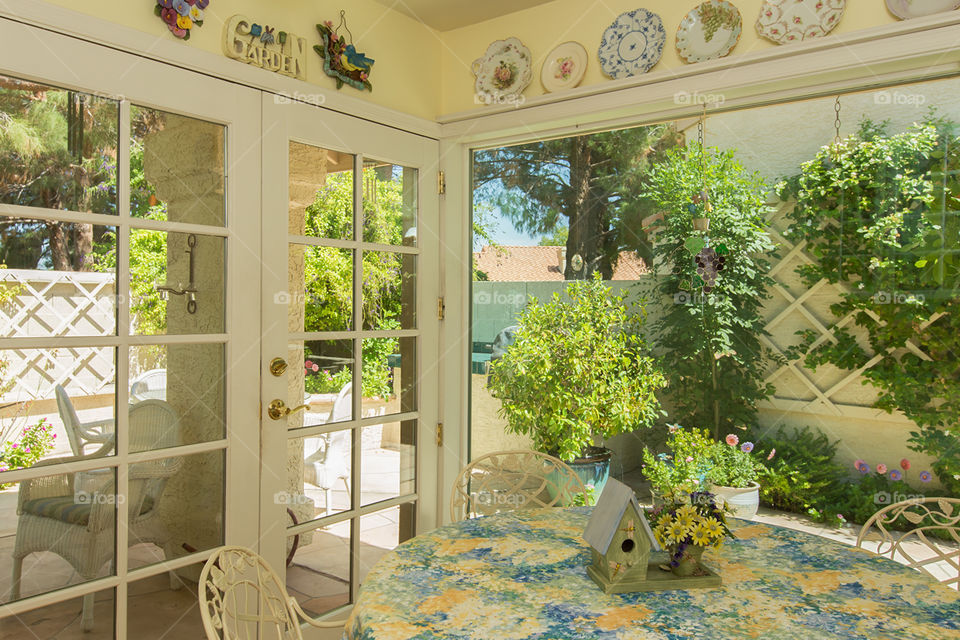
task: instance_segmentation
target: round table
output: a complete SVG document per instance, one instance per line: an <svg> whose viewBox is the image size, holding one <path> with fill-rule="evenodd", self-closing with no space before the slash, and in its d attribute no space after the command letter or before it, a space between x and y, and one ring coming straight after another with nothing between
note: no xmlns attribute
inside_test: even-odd
<svg viewBox="0 0 960 640"><path fill-rule="evenodd" d="M803 532L746 521L730 520L737 538L705 554L704 560L722 576L723 585L719 588L604 595L587 575L590 550L581 537L591 509L582 507L504 513L447 525L409 540L381 558L366 577L345 631L350 640L394 640L446 638L486 640L535 639L705 639L750 638L807 640L833 638L945 640L960 637L960 595L919 572L872 554Z"/></svg>

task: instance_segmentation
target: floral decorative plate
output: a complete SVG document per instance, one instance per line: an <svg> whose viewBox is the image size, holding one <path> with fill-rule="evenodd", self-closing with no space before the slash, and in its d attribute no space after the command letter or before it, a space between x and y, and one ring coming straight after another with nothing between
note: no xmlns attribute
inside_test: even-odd
<svg viewBox="0 0 960 640"><path fill-rule="evenodd" d="M576 42L566 42L553 49L546 58L541 69L541 81L546 91L550 92L573 88L579 85L583 78L586 71L588 57L586 49L580 44Z"/></svg>
<svg viewBox="0 0 960 640"><path fill-rule="evenodd" d="M621 14L604 32L598 52L602 70L607 75L616 79L628 77L646 72L659 61L662 55L666 34L660 16L646 9L641 8Z"/></svg>
<svg viewBox="0 0 960 640"><path fill-rule="evenodd" d="M825 36L839 23L845 8L846 0L764 0L756 26L760 35L780 44L790 43Z"/></svg>
<svg viewBox="0 0 960 640"><path fill-rule="evenodd" d="M680 23L676 37L676 45L679 56L686 62L693 63L723 57L729 54L739 41L742 29L742 18L738 9L726 0L708 0L690 11Z"/></svg>
<svg viewBox="0 0 960 640"><path fill-rule="evenodd" d="M484 56L472 62L472 70L476 77L475 90L479 96L500 98L519 95L532 81L532 59L530 50L516 38L512 37L504 40L495 41L489 45Z"/></svg>
<svg viewBox="0 0 960 640"><path fill-rule="evenodd" d="M956 0L886 0L886 4L890 12L900 19L908 19L916 17L931 15L937 13L949 11L956 9L960 6L960 1Z"/></svg>

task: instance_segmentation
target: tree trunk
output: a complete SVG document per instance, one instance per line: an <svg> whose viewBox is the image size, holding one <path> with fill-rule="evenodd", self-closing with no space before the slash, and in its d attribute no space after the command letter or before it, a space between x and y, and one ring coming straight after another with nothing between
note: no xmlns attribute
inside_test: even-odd
<svg viewBox="0 0 960 640"><path fill-rule="evenodd" d="M69 256L69 251L66 233L62 222L53 222L48 225L49 233L49 241L50 255L54 270L59 271L72 271Z"/></svg>
<svg viewBox="0 0 960 640"><path fill-rule="evenodd" d="M590 278L598 270L606 280L612 276L611 262L605 248L609 241L606 217L607 204L605 191L595 184L595 166L606 159L592 146L589 136L581 136L570 139L570 200L567 205L568 224L567 259L564 274L565 279L569 280ZM579 271L572 268L572 258L578 254L583 261L583 267Z"/></svg>
<svg viewBox="0 0 960 640"><path fill-rule="evenodd" d="M92 271L93 232L93 224L73 224L73 232L75 249L74 268L77 271Z"/></svg>

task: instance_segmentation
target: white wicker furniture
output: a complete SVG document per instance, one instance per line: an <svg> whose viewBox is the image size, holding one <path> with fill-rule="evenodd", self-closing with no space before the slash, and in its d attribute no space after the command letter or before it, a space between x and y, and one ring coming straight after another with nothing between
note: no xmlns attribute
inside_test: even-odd
<svg viewBox="0 0 960 640"><path fill-rule="evenodd" d="M577 495L588 495L583 482L567 464L556 458L539 452L527 450L515 450L487 454L473 461L463 469L454 483L450 505L451 517L453 521L513 510L559 506L566 504Z"/></svg>
<svg viewBox="0 0 960 640"><path fill-rule="evenodd" d="M303 640L300 625L302 620L315 627L326 628L343 628L344 621L316 621L304 612L295 598L289 596L279 577L260 555L245 547L227 546L221 548L208 559L201 572L198 596L202 621L208 640Z"/></svg>
<svg viewBox="0 0 960 640"><path fill-rule="evenodd" d="M166 400L167 374L166 369L153 369L145 372L140 375L131 383L130 390L130 397L132 402L136 402L151 399Z"/></svg>
<svg viewBox="0 0 960 640"><path fill-rule="evenodd" d="M329 513L332 505L332 490L337 480L342 480L347 491L348 499L350 494L349 482L350 440L351 435L349 430L343 430L304 439L304 454L305 480L323 490L325 495L325 513ZM351 383L346 383L339 392L329 415L327 423L339 422L350 419L352 409Z"/></svg>
<svg viewBox="0 0 960 640"><path fill-rule="evenodd" d="M96 578L105 563L114 559L115 508L128 508L129 545L149 542L163 548L170 538L159 512L160 503L167 480L179 471L183 461L179 456L152 461L132 464L128 470L128 493L122 501L117 497L114 472L59 474L23 481L19 486L17 531L14 545L11 599L19 598L23 559L32 552L49 551L61 556L86 580ZM130 451L146 451L180 445L178 417L165 401L148 400L131 407L129 417ZM111 441L91 455L45 460L34 466L55 466L68 461L104 456L113 445ZM87 631L93 627L93 594L83 598L82 628Z"/></svg>
<svg viewBox="0 0 960 640"><path fill-rule="evenodd" d="M903 562L909 566L927 573L939 581L960 589L960 499L939 497L911 499L889 505L876 513L864 524L858 536L856 546L864 549L864 542L878 542L875 552L879 555ZM901 525L905 521L915 526L906 531L892 529L891 525L899 519ZM929 537L934 530L946 534L953 542L943 541Z"/></svg>
<svg viewBox="0 0 960 640"><path fill-rule="evenodd" d="M87 445L94 445L99 449L108 443L112 446L114 435L114 419L109 419L85 423L81 423L73 404L65 389L60 385L56 385L55 392L59 415L63 423L70 446L74 456L83 456ZM104 453L109 452L110 447L106 447Z"/></svg>

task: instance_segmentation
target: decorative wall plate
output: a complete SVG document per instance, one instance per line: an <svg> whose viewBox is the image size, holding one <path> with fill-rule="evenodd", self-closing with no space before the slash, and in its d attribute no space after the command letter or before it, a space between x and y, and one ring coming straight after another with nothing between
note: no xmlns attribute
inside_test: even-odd
<svg viewBox="0 0 960 640"><path fill-rule="evenodd" d="M723 57L729 54L739 41L742 29L742 18L738 9L726 0L708 0L690 11L680 23L676 37L676 45L679 56L686 62L693 63Z"/></svg>
<svg viewBox="0 0 960 640"><path fill-rule="evenodd" d="M646 9L641 8L621 14L604 32L598 52L602 70L607 75L617 80L646 72L659 61L662 55L666 34L660 16Z"/></svg>
<svg viewBox="0 0 960 640"><path fill-rule="evenodd" d="M764 0L756 26L760 35L780 44L790 43L825 36L839 23L845 8L846 0Z"/></svg>
<svg viewBox="0 0 960 640"><path fill-rule="evenodd" d="M886 4L890 12L897 17L901 19L907 19L930 15L937 13L954 10L960 7L960 1L956 0L886 0Z"/></svg>
<svg viewBox="0 0 960 640"><path fill-rule="evenodd" d="M559 45L548 54L541 69L541 81L546 91L550 92L573 88L579 85L583 78L586 70L588 59L587 51L580 43L570 41Z"/></svg>
<svg viewBox="0 0 960 640"><path fill-rule="evenodd" d="M529 49L517 38L513 37L496 41L489 45L484 56L472 62L472 70L476 77L475 88L478 95L499 97L516 96L522 93L532 80L532 57Z"/></svg>

